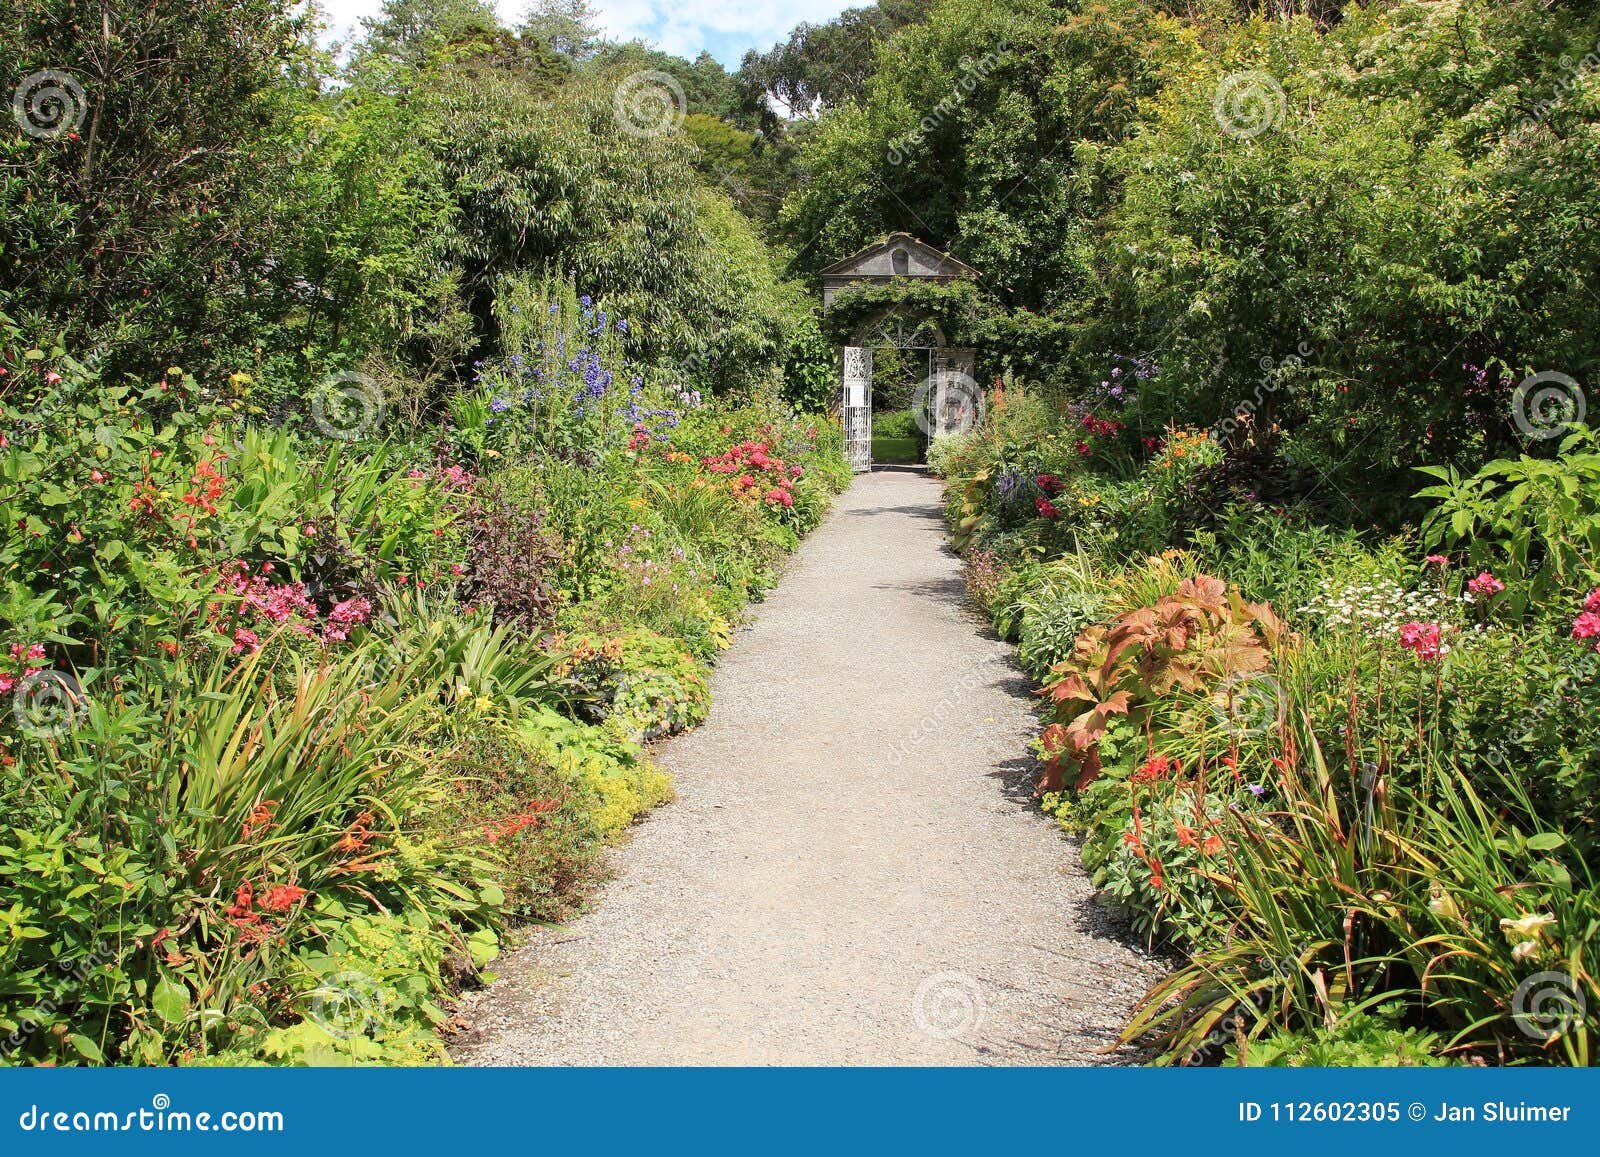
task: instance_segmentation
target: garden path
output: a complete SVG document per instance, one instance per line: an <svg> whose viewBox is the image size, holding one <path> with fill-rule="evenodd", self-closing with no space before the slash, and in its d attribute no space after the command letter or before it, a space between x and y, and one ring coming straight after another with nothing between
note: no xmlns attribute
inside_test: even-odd
<svg viewBox="0 0 1600 1157"><path fill-rule="evenodd" d="M455 1042L456 1059L469 1064L1094 1064L1158 969L1114 936L1067 839L1029 804L1028 742L1036 727L1026 683L1005 646L966 608L960 561L944 546L938 483L917 471L883 471L858 477L717 666L708 724L661 745L657 757L674 775L679 798L644 821L614 856L615 877L586 914L564 929L542 929L498 966L502 978L466 1010L472 1026Z"/></svg>

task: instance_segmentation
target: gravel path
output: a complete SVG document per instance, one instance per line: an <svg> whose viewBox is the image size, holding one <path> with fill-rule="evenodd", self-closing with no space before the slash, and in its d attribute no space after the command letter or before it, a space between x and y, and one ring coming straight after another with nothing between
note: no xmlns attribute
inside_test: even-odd
<svg viewBox="0 0 1600 1157"><path fill-rule="evenodd" d="M860 477L792 561L781 582L715 669L710 722L661 746L657 755L675 777L679 799L647 819L614 855L616 875L587 913L565 929L542 929L499 965L502 979L475 1000L453 1052L463 1063L509 1065L670 1064L1097 1064L1131 1004L1158 973L1157 965L1115 938L1066 839L1028 804L1032 700L1009 652L965 606L960 561L944 547L937 483L919 473L886 471Z"/></svg>

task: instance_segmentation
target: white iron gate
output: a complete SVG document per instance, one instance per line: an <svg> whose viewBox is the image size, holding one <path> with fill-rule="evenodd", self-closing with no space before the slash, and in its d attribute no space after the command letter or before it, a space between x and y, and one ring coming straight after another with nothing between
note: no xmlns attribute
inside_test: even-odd
<svg viewBox="0 0 1600 1157"><path fill-rule="evenodd" d="M844 346L842 352L841 379L842 383L841 410L846 457L856 472L869 471L872 463L871 442L872 433L871 392L873 353L871 348L856 346Z"/></svg>

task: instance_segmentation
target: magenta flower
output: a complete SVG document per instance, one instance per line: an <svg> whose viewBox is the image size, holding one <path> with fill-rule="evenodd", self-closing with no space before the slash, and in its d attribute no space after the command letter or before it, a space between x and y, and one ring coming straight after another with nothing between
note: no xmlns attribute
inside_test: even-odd
<svg viewBox="0 0 1600 1157"><path fill-rule="evenodd" d="M1420 658L1426 660L1437 660L1442 653L1440 627L1438 623L1407 622L1400 627L1400 642L1403 647L1414 652Z"/></svg>
<svg viewBox="0 0 1600 1157"><path fill-rule="evenodd" d="M1467 590L1474 595L1493 595L1503 592L1506 588L1504 583L1496 578L1490 572L1484 571L1467 582Z"/></svg>

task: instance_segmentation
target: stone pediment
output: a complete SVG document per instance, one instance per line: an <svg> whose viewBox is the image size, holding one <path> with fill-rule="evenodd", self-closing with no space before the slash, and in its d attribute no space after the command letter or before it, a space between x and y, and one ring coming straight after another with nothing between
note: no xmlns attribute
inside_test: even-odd
<svg viewBox="0 0 1600 1157"><path fill-rule="evenodd" d="M960 278L976 278L979 274L972 267L907 233L896 232L821 270L820 275L824 292L824 307L830 304L835 293L856 282L880 283L903 277L929 280L944 283Z"/></svg>
<svg viewBox="0 0 1600 1157"><path fill-rule="evenodd" d="M821 270L819 275L827 280L884 279L897 276L948 279L977 276L977 270L907 233L896 232Z"/></svg>

